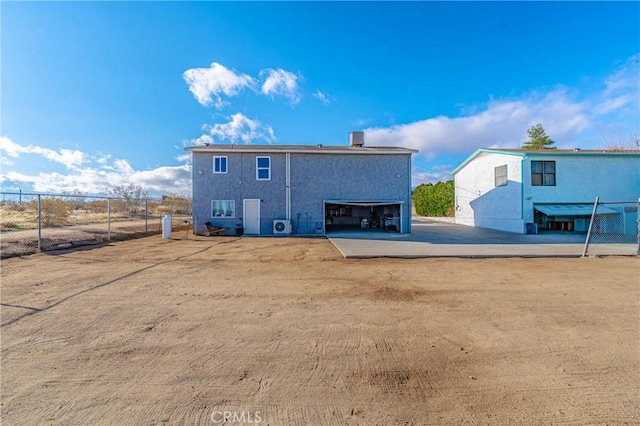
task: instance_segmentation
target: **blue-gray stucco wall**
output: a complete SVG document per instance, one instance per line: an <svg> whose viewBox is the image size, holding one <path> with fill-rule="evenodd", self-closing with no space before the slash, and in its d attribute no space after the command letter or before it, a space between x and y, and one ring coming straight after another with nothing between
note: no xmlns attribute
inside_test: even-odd
<svg viewBox="0 0 640 426"><path fill-rule="evenodd" d="M411 154L306 154L292 152L290 156L291 198L291 219L294 234L316 234L316 222L324 222L324 201L336 200L369 201L402 201L402 232L410 232L411 204ZM286 218L286 155L283 151L266 154L246 153L211 153L193 152L193 208L194 230L199 233L205 230L204 222L211 221L214 225L228 228L232 234L236 224L242 220L243 199L260 199L260 235L273 235L273 220ZM211 200L234 200L236 212L234 218L212 218ZM256 156L269 156L271 160L271 181L256 180ZM228 174L213 174L213 156L228 156Z"/></svg>

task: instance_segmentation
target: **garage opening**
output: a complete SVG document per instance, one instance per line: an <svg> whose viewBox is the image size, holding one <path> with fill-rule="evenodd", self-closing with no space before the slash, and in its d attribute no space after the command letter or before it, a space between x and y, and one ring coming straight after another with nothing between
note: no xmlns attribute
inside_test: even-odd
<svg viewBox="0 0 640 426"><path fill-rule="evenodd" d="M541 204L539 205L534 205L534 220L540 230L587 232L593 209L593 204ZM601 207L597 212L596 219L598 223L605 221L611 215L617 215L621 212L605 207Z"/></svg>
<svg viewBox="0 0 640 426"><path fill-rule="evenodd" d="M325 228L327 232L333 232L343 230L354 230L376 232L401 232L402 203L397 201L393 202L353 201L325 201Z"/></svg>

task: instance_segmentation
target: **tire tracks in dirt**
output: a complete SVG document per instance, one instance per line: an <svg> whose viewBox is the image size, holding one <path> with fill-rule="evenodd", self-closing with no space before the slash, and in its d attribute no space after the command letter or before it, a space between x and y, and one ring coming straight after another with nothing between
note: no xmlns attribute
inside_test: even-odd
<svg viewBox="0 0 640 426"><path fill-rule="evenodd" d="M18 307L27 309L31 310L23 314L10 320L0 324L0 328L3 328L30 316L48 311L68 301L84 294L89 293L102 288L139 274L153 268L182 260L186 258L200 254L209 250L218 245L216 244L176 258L165 261L153 263L152 264L125 274L111 280L90 287L74 293L63 298L42 308L26 307L13 305L9 303L0 302L0 306L11 307ZM235 240L220 242L219 244L229 243L235 241Z"/></svg>

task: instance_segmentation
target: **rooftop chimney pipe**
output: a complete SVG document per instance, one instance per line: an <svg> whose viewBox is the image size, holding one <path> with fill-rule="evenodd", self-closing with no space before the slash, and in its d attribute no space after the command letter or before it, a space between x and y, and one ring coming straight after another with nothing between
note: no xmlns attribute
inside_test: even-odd
<svg viewBox="0 0 640 426"><path fill-rule="evenodd" d="M362 131L352 131L350 134L350 146L355 147L362 147L364 144L364 132Z"/></svg>

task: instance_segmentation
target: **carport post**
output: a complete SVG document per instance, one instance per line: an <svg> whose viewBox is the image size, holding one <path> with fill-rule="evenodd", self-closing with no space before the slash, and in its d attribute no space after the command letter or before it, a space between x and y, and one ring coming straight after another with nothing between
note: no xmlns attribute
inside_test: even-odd
<svg viewBox="0 0 640 426"><path fill-rule="evenodd" d="M592 213L587 234L583 251L582 256L582 257L586 257L588 249L591 233L592 228L596 212L599 199L599 198L600 197L596 196Z"/></svg>

